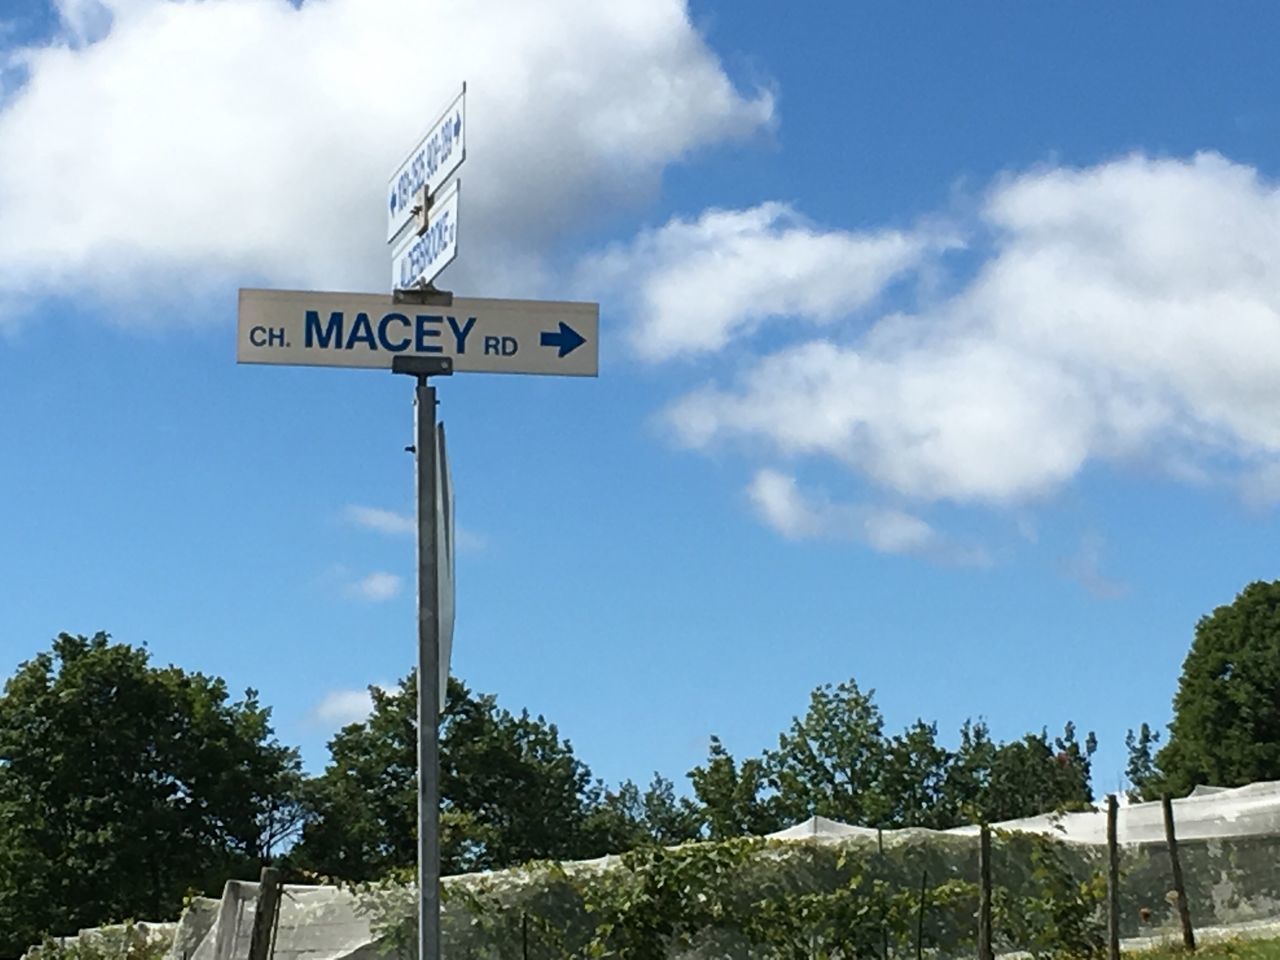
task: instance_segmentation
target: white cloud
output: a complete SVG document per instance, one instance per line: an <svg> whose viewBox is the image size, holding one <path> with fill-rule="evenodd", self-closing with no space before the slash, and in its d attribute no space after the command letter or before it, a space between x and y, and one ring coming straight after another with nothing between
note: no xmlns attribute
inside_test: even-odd
<svg viewBox="0 0 1280 960"><path fill-rule="evenodd" d="M1075 552L1062 563L1062 571L1065 576L1078 583L1095 596L1106 599L1118 598L1129 592L1129 584L1121 580L1105 575L1102 571L1102 554L1104 542L1100 534L1090 531L1083 535Z"/></svg>
<svg viewBox="0 0 1280 960"><path fill-rule="evenodd" d="M352 598L374 602L383 602L399 596L403 588L403 580L400 576L386 572L372 572L356 581L348 584L346 593Z"/></svg>
<svg viewBox="0 0 1280 960"><path fill-rule="evenodd" d="M806 222L788 205L772 202L745 210L706 210L695 222L676 218L659 229L643 232L632 242L587 259L581 269L584 285L612 291L613 299L634 298L632 341L637 352L648 361L718 351L735 337L749 335L770 320L799 317L810 323L829 323L871 303L894 279L920 264L928 253L954 244L948 236L931 231L909 232L887 230L865 233L821 229Z"/></svg>
<svg viewBox="0 0 1280 960"><path fill-rule="evenodd" d="M353 504L345 507L341 513L345 521L375 532L397 536L415 536L417 531L417 521L415 516L386 509ZM459 525L455 530L457 551L464 553L478 553L488 548L488 538L482 534Z"/></svg>
<svg viewBox="0 0 1280 960"><path fill-rule="evenodd" d="M993 246L968 283L954 295L913 315L887 315L864 331L838 323L832 337L791 344L743 370L738 387L707 386L680 399L667 413L682 440L697 448L735 436L784 454L832 458L885 491L919 500L1008 505L1052 495L1091 462L1127 461L1158 465L1172 478L1208 477L1242 484L1255 499L1265 499L1280 460L1280 381L1280 191L1251 168L1205 153L1184 161L1133 156L1081 170L1041 169L996 183L982 212Z"/></svg>
<svg viewBox="0 0 1280 960"><path fill-rule="evenodd" d="M489 545L488 537L471 529L458 526L455 531L456 543L457 550L461 553L475 554L487 549Z"/></svg>
<svg viewBox="0 0 1280 960"><path fill-rule="evenodd" d="M792 539L804 539L820 536L823 531L822 519L818 512L803 500L793 478L772 470L760 470L748 489L748 495L754 507L766 523L785 536Z"/></svg>
<svg viewBox="0 0 1280 960"><path fill-rule="evenodd" d="M1280 503L1280 460L1263 466L1247 469L1239 479L1239 492L1246 504L1254 509L1265 509Z"/></svg>
<svg viewBox="0 0 1280 960"><path fill-rule="evenodd" d="M323 725L340 727L364 721L372 711L372 700L369 690L367 688L358 690L334 690L327 693L316 706L312 712L313 718Z"/></svg>
<svg viewBox="0 0 1280 960"><path fill-rule="evenodd" d="M924 552L937 547L939 538L935 530L926 522L917 516L898 510L884 508L870 511L866 515L864 521L867 543L881 552L907 554Z"/></svg>
<svg viewBox="0 0 1280 960"><path fill-rule="evenodd" d="M802 493L793 477L772 469L763 469L756 474L747 491L751 503L762 520L787 538L795 540L814 539L854 540L883 553L920 556L949 563L984 566L990 562L986 552L978 548L963 548L949 542L928 523L919 517L896 508L861 506L834 503L822 496Z"/></svg>
<svg viewBox="0 0 1280 960"><path fill-rule="evenodd" d="M77 47L100 40L108 31L111 25L112 17L111 9L100 0L53 0L65 42L72 47Z"/></svg>
<svg viewBox="0 0 1280 960"><path fill-rule="evenodd" d="M331 0L293 6L283 0L103 0L60 0L65 36L51 45L5 52L29 78L0 108L0 301L85 291L118 298L214 287L237 280L324 289L386 289L389 281L382 194L390 172L465 78L468 83L468 157L465 168L463 252L449 279L489 295L537 292L544 252L579 226L639 201L657 188L663 168L702 146L751 134L773 122L772 96L737 92L690 21L685 0L548 0L535 4L514 0ZM181 315L151 308L153 322L182 322Z"/></svg>
<svg viewBox="0 0 1280 960"><path fill-rule="evenodd" d="M343 511L343 517L348 522L361 527L381 533L395 535L414 535L417 530L417 522L413 516L385 509L358 505L347 505Z"/></svg>

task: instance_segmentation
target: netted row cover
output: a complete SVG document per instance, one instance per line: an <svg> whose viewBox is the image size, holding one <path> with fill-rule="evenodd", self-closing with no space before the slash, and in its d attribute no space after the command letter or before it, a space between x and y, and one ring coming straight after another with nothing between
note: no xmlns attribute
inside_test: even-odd
<svg viewBox="0 0 1280 960"><path fill-rule="evenodd" d="M730 957L757 960L796 955L796 943L809 945L808 956L914 957L918 942L933 957L972 955L977 927L978 829L883 831L815 818L766 838L648 851L574 864L544 864L522 869L446 879L442 952L446 960L554 960L581 955L602 930L644 925L646 909L670 927L661 952L679 960ZM994 824L993 861L997 949L1047 955L1063 938L1096 943L1102 932L1105 814L1101 810ZM1188 902L1197 931L1273 932L1280 917L1280 783L1262 783L1231 790L1203 788L1173 804ZM417 890L389 885L370 890L285 886L273 960L367 960L396 953L413 956ZM1178 927L1160 803L1126 804L1119 809L1121 933L1135 943L1172 938ZM257 884L232 881L220 901L196 900L183 915L174 935L170 960L241 960L247 956Z"/></svg>

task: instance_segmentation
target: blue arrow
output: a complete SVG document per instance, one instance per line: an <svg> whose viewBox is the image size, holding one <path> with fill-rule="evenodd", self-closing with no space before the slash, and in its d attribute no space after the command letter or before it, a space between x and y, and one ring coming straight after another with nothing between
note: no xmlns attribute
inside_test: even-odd
<svg viewBox="0 0 1280 960"><path fill-rule="evenodd" d="M559 322L559 332L542 332L540 342L543 347L558 347L558 357L562 358L587 341L565 322Z"/></svg>

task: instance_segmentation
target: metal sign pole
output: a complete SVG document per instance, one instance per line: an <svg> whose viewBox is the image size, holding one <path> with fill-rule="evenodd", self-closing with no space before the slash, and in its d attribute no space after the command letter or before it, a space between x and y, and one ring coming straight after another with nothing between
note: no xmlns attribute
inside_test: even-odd
<svg viewBox="0 0 1280 960"><path fill-rule="evenodd" d="M436 503L437 491L436 390L428 384L428 376L451 374L452 365L448 358L397 357L392 371L415 376L415 449L418 533L418 661L417 665L418 799L419 960L441 960L440 946L439 727L440 610Z"/></svg>
<svg viewBox="0 0 1280 960"><path fill-rule="evenodd" d="M416 391L416 429L415 448L418 506L418 631L419 635L418 654L418 846L420 903L419 956L422 960L440 960L440 887L438 702L439 642L438 617L439 609L436 538L436 390L428 385L427 376L419 376Z"/></svg>

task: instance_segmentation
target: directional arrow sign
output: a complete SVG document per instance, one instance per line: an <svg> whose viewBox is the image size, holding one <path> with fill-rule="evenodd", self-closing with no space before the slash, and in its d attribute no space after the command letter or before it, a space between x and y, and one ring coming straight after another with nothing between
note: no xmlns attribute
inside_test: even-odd
<svg viewBox="0 0 1280 960"><path fill-rule="evenodd" d="M560 322L558 331L549 332L545 331L540 334L540 344L544 347L552 347L558 349L558 357L563 358L585 343L585 339L574 329L564 322Z"/></svg>
<svg viewBox="0 0 1280 960"><path fill-rule="evenodd" d="M415 193L425 186L428 194L434 194L458 168L465 158L465 83L462 90L440 117L431 127L392 175L388 184L387 197L388 227L387 242L391 242L412 219Z"/></svg>
<svg viewBox="0 0 1280 960"><path fill-rule="evenodd" d="M386 295L242 289L240 293L237 356L240 363L389 368L397 354L452 357L454 372L518 373L544 375L594 376L598 374L598 303L454 298L451 307L398 303Z"/></svg>

